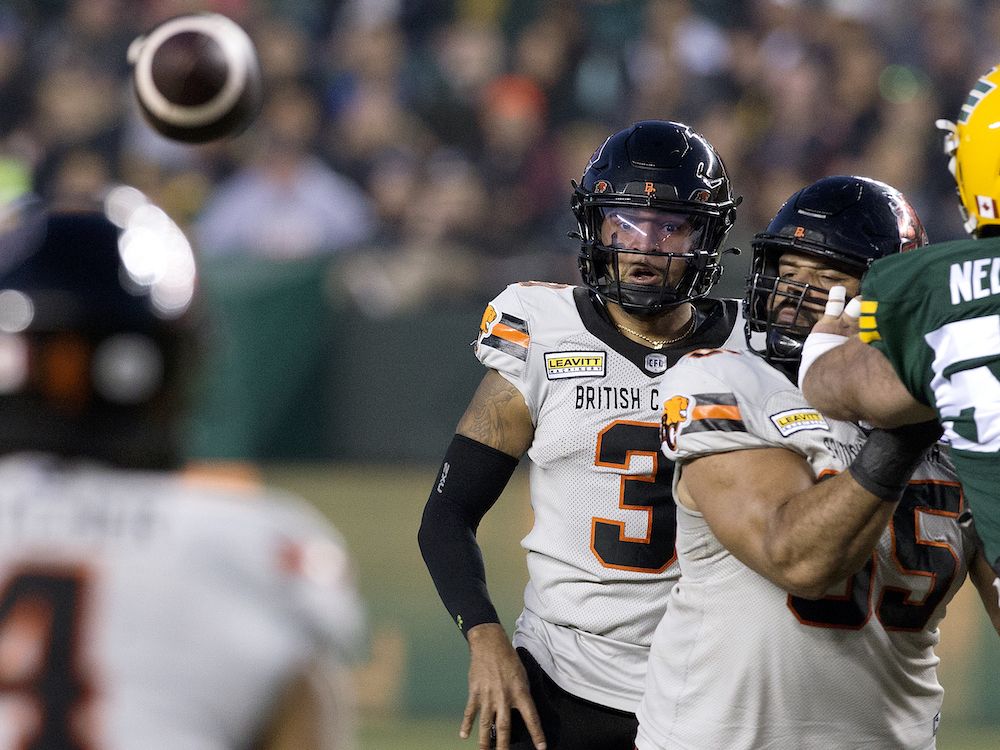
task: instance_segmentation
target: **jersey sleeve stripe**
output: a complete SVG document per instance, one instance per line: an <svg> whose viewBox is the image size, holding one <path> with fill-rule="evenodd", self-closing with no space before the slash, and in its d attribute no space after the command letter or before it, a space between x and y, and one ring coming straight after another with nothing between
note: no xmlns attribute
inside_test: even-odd
<svg viewBox="0 0 1000 750"><path fill-rule="evenodd" d="M859 319L859 330L858 335L862 342L866 343L870 343L881 340L875 316L871 315L861 315Z"/></svg>
<svg viewBox="0 0 1000 750"><path fill-rule="evenodd" d="M867 344L882 340L878 330L876 315L878 307L878 300L868 300L861 301L861 313L858 321L859 329L858 335L861 341Z"/></svg>
<svg viewBox="0 0 1000 750"><path fill-rule="evenodd" d="M527 361L527 355L528 351L526 346L510 342L497 336L491 335L483 339L481 344L507 354L523 361Z"/></svg>
<svg viewBox="0 0 1000 750"><path fill-rule="evenodd" d="M684 430L685 434L705 432L748 432L744 422L741 420L719 419L699 419L686 426Z"/></svg>
<svg viewBox="0 0 1000 750"><path fill-rule="evenodd" d="M524 332L502 322L495 325L491 332L492 336L503 339L526 348L530 341L530 336Z"/></svg>
<svg viewBox="0 0 1000 750"><path fill-rule="evenodd" d="M747 432L735 395L728 393L717 393L715 394L699 394L695 395L696 405L692 412L690 425L685 428L686 433L718 431L727 432Z"/></svg>
<svg viewBox="0 0 1000 750"><path fill-rule="evenodd" d="M737 406L725 405L697 405L692 412L692 420L711 419L742 420L740 411Z"/></svg>
<svg viewBox="0 0 1000 750"><path fill-rule="evenodd" d="M489 331L488 335L481 340L481 344L505 353L523 361L527 361L527 354L530 338L527 322L520 318L504 313Z"/></svg>

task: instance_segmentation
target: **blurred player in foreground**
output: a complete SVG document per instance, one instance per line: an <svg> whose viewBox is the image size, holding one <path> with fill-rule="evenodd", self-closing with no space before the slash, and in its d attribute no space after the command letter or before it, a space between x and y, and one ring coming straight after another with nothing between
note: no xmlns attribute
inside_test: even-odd
<svg viewBox="0 0 1000 750"><path fill-rule="evenodd" d="M934 245L928 252L885 259L874 264L863 282L859 337L857 315L821 320L808 340L807 360L816 362L803 373L802 387L808 399L823 412L838 418L861 419L884 426L935 418L940 421L971 507L991 565L1000 574L1000 128L1000 67L995 67L977 82L963 106L957 123L937 121L946 132L945 142L968 230L975 238Z"/></svg>
<svg viewBox="0 0 1000 750"><path fill-rule="evenodd" d="M162 212L120 188L100 212L62 212L29 204L0 235L0 749L38 750L295 748L299 750L340 750L353 747L351 706L342 666L360 647L363 617L347 554L337 533L301 501L251 487L224 488L176 473L184 387L193 364L195 267L191 250L179 229Z"/></svg>
<svg viewBox="0 0 1000 750"><path fill-rule="evenodd" d="M839 176L822 179L793 195L754 242L754 254L744 307L749 351L702 350L684 358L664 376L663 450L676 463L677 549L682 574L653 639L637 743L639 750L724 748L734 750L865 747L922 750L934 748L943 692L936 675L938 627L950 599L970 573L995 627L1000 628L1000 608L989 594L993 574L983 558L952 467L934 442L940 431L935 422L867 435L854 423L825 420L793 385L803 340L824 309L829 288L838 283L853 295L870 260L927 243L923 228L906 199L895 189L871 179Z"/></svg>
<svg viewBox="0 0 1000 750"><path fill-rule="evenodd" d="M736 301L706 298L721 272L721 245L733 221L736 204L724 166L710 143L683 123L643 121L612 135L593 155L572 198L582 241L580 265L584 287L528 281L509 286L488 305L482 321L475 355L489 369L459 424L425 509L420 532L421 550L442 600L470 644L469 697L460 732L467 737L478 713L479 748L487 748L492 724L498 749L542 747L543 736L549 750L632 750L650 638L678 574L674 549L674 504L670 494L671 464L658 454L659 375L687 351L741 340ZM528 551L529 581L512 645L490 601L475 531L526 452L529 457L534 526L522 543Z"/></svg>

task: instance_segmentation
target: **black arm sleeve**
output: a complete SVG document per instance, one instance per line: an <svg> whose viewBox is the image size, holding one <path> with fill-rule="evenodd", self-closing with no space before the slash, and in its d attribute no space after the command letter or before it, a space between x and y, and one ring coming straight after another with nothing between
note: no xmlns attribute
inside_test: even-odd
<svg viewBox="0 0 1000 750"><path fill-rule="evenodd" d="M487 590L483 558L475 536L481 519L497 500L508 482L518 462L516 458L470 438L456 434L448 448L436 481L425 507L418 535L418 540L423 558L440 597L464 636L472 626L488 622L500 622Z"/></svg>

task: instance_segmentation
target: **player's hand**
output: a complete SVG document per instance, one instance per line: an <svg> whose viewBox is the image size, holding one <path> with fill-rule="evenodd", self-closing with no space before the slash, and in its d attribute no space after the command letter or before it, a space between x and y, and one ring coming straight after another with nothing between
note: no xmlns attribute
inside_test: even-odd
<svg viewBox="0 0 1000 750"><path fill-rule="evenodd" d="M832 334L847 337L851 337L857 334L861 303L861 296L854 296L845 306L846 288L838 284L830 289L827 303L823 317L818 321L812 329L813 333Z"/></svg>
<svg viewBox="0 0 1000 750"><path fill-rule="evenodd" d="M495 725L497 750L509 750L512 708L518 710L537 750L544 750L546 745L540 719L530 693L526 671L503 628L497 623L485 623L471 628L467 633L470 650L469 685L468 699L459 734L462 739L469 738L477 713L479 718L478 749L483 750L490 748L491 733Z"/></svg>

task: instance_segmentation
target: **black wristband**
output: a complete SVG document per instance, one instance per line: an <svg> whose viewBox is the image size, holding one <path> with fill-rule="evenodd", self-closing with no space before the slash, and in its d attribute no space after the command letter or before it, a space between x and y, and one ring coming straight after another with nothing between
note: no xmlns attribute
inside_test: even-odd
<svg viewBox="0 0 1000 750"><path fill-rule="evenodd" d="M943 430L935 420L891 429L875 429L870 433L866 443L847 469L858 484L871 493L888 502L897 502L904 491L913 472L922 459L924 454L941 436Z"/></svg>
<svg viewBox="0 0 1000 750"><path fill-rule="evenodd" d="M484 444L461 435L455 435L447 451L424 510L418 538L422 556L442 601L463 634L476 625L487 622L500 622L488 593L482 555L475 537L481 519L497 500L508 482L518 462L516 458Z"/></svg>

